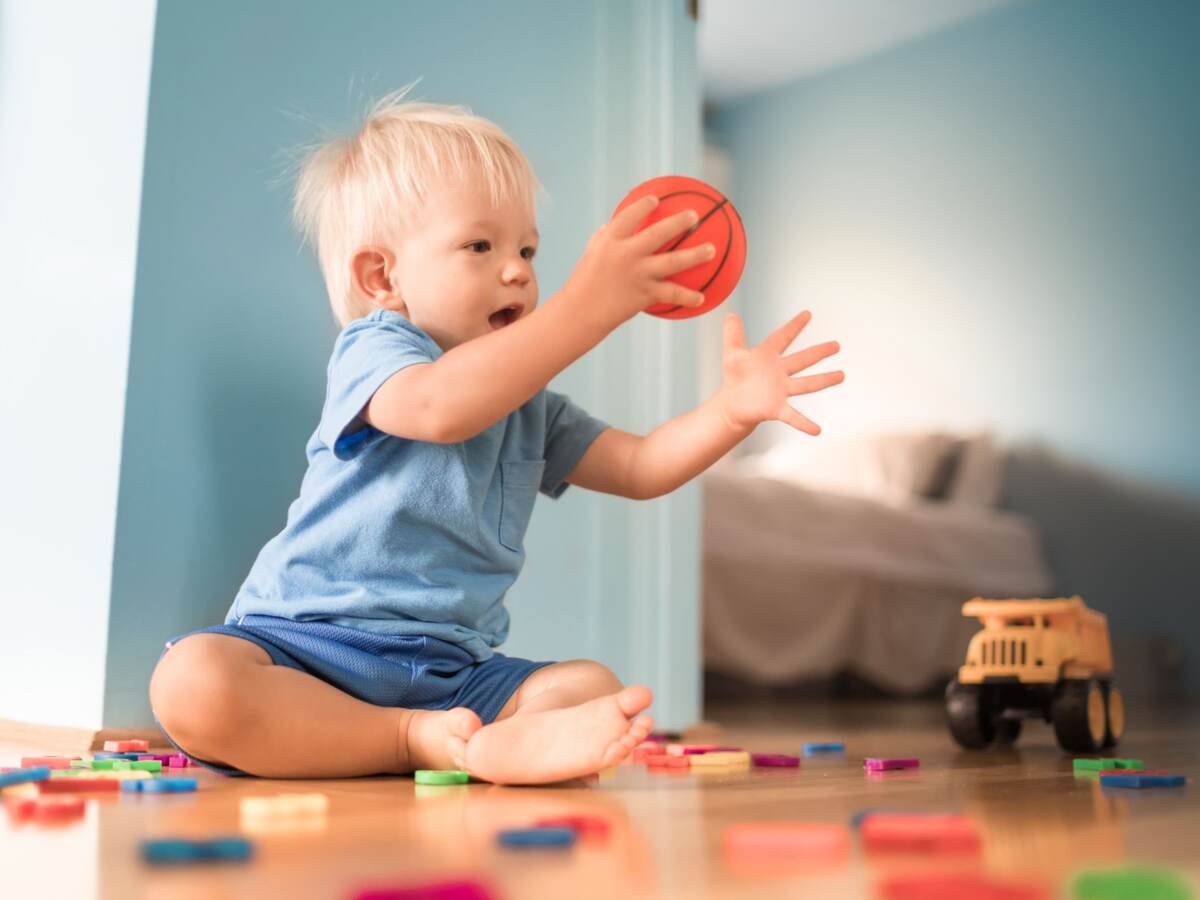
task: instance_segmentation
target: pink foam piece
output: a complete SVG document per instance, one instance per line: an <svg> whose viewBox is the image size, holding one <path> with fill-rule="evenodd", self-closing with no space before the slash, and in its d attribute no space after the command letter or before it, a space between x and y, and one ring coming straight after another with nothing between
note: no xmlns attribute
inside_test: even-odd
<svg viewBox="0 0 1200 900"><path fill-rule="evenodd" d="M420 885L372 888L363 890L354 895L354 900L495 900L495 895L490 888L478 881L463 880L439 882Z"/></svg>
<svg viewBox="0 0 1200 900"><path fill-rule="evenodd" d="M170 755L161 754L139 754L137 757L138 761L151 760L159 761L164 766L169 766Z"/></svg>
<svg viewBox="0 0 1200 900"><path fill-rule="evenodd" d="M919 767L919 759L915 758L866 758L864 761L864 768L869 771L876 771L906 769Z"/></svg>
<svg viewBox="0 0 1200 900"><path fill-rule="evenodd" d="M752 754L751 758L753 766L768 767L800 767L800 757L783 754Z"/></svg>
<svg viewBox="0 0 1200 900"><path fill-rule="evenodd" d="M189 766L189 761L186 756L179 754L175 754L168 757L167 765L171 768L183 768Z"/></svg>

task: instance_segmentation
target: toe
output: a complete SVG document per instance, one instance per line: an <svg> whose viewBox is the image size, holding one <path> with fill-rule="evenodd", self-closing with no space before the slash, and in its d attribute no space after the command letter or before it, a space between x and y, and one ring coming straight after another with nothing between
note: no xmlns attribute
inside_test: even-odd
<svg viewBox="0 0 1200 900"><path fill-rule="evenodd" d="M635 685L622 689L616 696L617 703L623 713L627 718L632 717L650 705L653 699L653 695L647 687L640 685Z"/></svg>
<svg viewBox="0 0 1200 900"><path fill-rule="evenodd" d="M450 724L449 730L452 735L467 740L483 726L478 714L466 707L460 707L449 711L453 718Z"/></svg>

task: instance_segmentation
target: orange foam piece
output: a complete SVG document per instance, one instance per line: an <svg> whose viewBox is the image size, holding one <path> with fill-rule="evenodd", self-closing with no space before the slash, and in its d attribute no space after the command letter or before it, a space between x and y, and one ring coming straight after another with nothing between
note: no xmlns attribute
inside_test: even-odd
<svg viewBox="0 0 1200 900"><path fill-rule="evenodd" d="M975 823L968 816L876 813L864 819L860 828L861 841L868 851L890 851L936 853L959 853L980 851L981 841Z"/></svg>
<svg viewBox="0 0 1200 900"><path fill-rule="evenodd" d="M772 856L784 856L790 859L803 858L840 858L847 855L849 847L849 831L844 825L834 823L812 822L751 822L732 825L726 828L722 836L722 847L725 853L733 855Z"/></svg>
<svg viewBox="0 0 1200 900"><path fill-rule="evenodd" d="M145 752L149 750L149 741L142 739L131 739L129 740L112 740L104 742L104 751L109 752Z"/></svg>

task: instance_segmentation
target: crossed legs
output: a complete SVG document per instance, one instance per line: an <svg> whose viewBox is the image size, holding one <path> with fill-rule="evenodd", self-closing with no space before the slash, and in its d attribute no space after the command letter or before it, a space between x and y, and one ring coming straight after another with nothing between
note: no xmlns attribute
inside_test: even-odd
<svg viewBox="0 0 1200 900"><path fill-rule="evenodd" d="M282 778L335 777L408 772L418 768L464 768L483 780L507 783L544 783L583 775L619 762L651 731L652 719L637 715L652 702L648 688L625 687L601 664L582 660L553 664L533 672L510 698L495 722L484 727L475 713L465 708L435 711L382 707L363 702L306 673L274 664L264 650L253 642L226 635L202 633L181 640L161 658L150 682L150 699L157 717L171 737L191 755L261 776Z"/></svg>

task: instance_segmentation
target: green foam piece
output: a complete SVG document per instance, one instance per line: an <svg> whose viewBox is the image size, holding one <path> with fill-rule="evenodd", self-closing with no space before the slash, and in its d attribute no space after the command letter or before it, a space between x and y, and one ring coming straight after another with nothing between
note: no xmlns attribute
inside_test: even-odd
<svg viewBox="0 0 1200 900"><path fill-rule="evenodd" d="M415 770L414 777L417 784L425 784L442 785L465 784L469 781L469 775L466 771L456 770Z"/></svg>
<svg viewBox="0 0 1200 900"><path fill-rule="evenodd" d="M1098 759L1094 758L1076 758L1073 764L1075 770L1096 771L1112 769L1141 769L1145 767L1140 759L1105 758Z"/></svg>
<svg viewBox="0 0 1200 900"><path fill-rule="evenodd" d="M1075 900L1189 900L1193 895L1189 886L1182 876L1170 870L1145 867L1123 867L1111 869L1087 870L1076 876L1071 883L1071 897Z"/></svg>
<svg viewBox="0 0 1200 900"><path fill-rule="evenodd" d="M94 759L92 761L91 768L97 770L113 770L115 760L111 759Z"/></svg>
<svg viewBox="0 0 1200 900"><path fill-rule="evenodd" d="M70 763L70 768L90 769L94 768L93 761L87 760L72 760Z"/></svg>
<svg viewBox="0 0 1200 900"><path fill-rule="evenodd" d="M134 761L129 761L129 768L133 770L141 770L154 773L160 772L162 768L162 763L158 760L138 760Z"/></svg>

